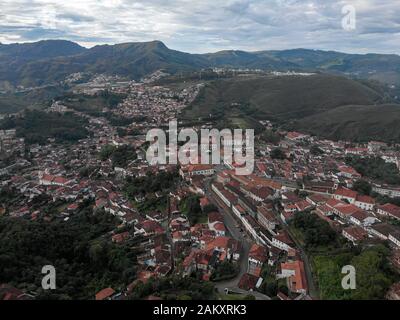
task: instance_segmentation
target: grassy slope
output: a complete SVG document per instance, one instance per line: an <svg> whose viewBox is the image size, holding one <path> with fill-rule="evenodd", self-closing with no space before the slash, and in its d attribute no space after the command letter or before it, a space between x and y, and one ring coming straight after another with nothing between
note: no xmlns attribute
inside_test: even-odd
<svg viewBox="0 0 400 320"><path fill-rule="evenodd" d="M240 80L230 80L214 82L206 86L194 103L184 112L184 117L206 117L210 114L217 116L222 116L231 112L233 102L241 105L244 114L253 116L258 119L269 118L284 120L302 117L343 105L352 104L372 104L380 99L380 93L357 82L341 77L326 75L315 75L308 77L291 76L287 77L256 77Z"/></svg>
<svg viewBox="0 0 400 320"><path fill-rule="evenodd" d="M399 128L400 114L400 105L386 105L358 106L350 105L333 109L323 113L310 116L295 122L292 128L333 139L348 139L358 141L380 140L400 142L400 132Z"/></svg>

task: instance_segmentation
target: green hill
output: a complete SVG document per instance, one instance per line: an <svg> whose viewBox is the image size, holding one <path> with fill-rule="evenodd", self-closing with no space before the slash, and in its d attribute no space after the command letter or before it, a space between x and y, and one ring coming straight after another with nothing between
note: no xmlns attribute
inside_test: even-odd
<svg viewBox="0 0 400 320"><path fill-rule="evenodd" d="M354 106L355 105L344 106L298 120L289 125L290 128L327 138L337 140L350 140L363 142L373 140L379 140L400 143L400 131L399 127L400 119L400 105L393 104L391 105L384 105Z"/></svg>
<svg viewBox="0 0 400 320"><path fill-rule="evenodd" d="M247 79L235 79L212 81L206 85L192 105L185 109L182 115L182 119L188 121L212 121L220 127L237 127L254 128L260 132L258 120L265 119L272 120L288 129L301 131L336 140L342 139L360 141L379 140L400 142L400 132L398 125L400 118L400 105L394 104L384 104L387 98L379 83L359 82L342 77L323 74L319 74L311 76L254 77Z"/></svg>
<svg viewBox="0 0 400 320"><path fill-rule="evenodd" d="M214 118L221 118L231 115L232 111L238 109L242 110L242 114L259 119L267 119L279 121L305 117L337 107L350 104L361 105L374 104L382 99L382 94L379 90L370 88L363 84L343 77L319 74L311 76L255 77L248 79L239 79L215 81L206 85L192 105L183 112L183 119Z"/></svg>

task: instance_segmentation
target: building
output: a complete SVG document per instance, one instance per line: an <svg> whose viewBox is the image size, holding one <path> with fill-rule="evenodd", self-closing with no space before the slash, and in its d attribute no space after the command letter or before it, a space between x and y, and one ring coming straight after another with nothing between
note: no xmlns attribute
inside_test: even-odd
<svg viewBox="0 0 400 320"><path fill-rule="evenodd" d="M362 228L358 226L352 226L344 229L343 228L342 234L344 237L353 243L353 245L357 245L360 242L364 240L368 237L368 233Z"/></svg>
<svg viewBox="0 0 400 320"><path fill-rule="evenodd" d="M387 203L388 204L378 206L377 208L377 212L378 214L399 220L400 220L400 207L397 206L393 204Z"/></svg>
<svg viewBox="0 0 400 320"><path fill-rule="evenodd" d="M272 245L278 248L287 252L291 249L293 248L294 244L289 235L284 231L273 237L272 241Z"/></svg>
<svg viewBox="0 0 400 320"><path fill-rule="evenodd" d="M263 265L267 262L268 258L268 249L265 247L257 244L253 244L250 250L248 260L248 273L249 273L256 276L260 276Z"/></svg>
<svg viewBox="0 0 400 320"><path fill-rule="evenodd" d="M257 219L260 224L264 227L271 232L275 232L274 231L278 223L276 218L273 212L262 206L261 206L257 208Z"/></svg>
<svg viewBox="0 0 400 320"><path fill-rule="evenodd" d="M186 165L181 167L180 171L180 175L184 178L201 175L208 176L214 175L215 171L213 165L196 164L192 164L190 165Z"/></svg>
<svg viewBox="0 0 400 320"><path fill-rule="evenodd" d="M287 278L289 291L302 294L307 294L308 289L307 280L305 274L304 263L300 260L295 260L297 261L282 263L281 266L281 274L279 277L283 278Z"/></svg>
<svg viewBox="0 0 400 320"><path fill-rule="evenodd" d="M373 185L372 190L377 193L381 195L391 197L391 198L395 198L400 197L400 188L393 187L381 185Z"/></svg>

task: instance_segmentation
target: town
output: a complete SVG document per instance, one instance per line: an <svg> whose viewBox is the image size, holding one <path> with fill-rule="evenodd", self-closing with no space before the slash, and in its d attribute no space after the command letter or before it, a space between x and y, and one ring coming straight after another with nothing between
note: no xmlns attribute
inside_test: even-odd
<svg viewBox="0 0 400 320"><path fill-rule="evenodd" d="M341 288L341 268L354 261L362 265L365 254L387 260L393 274L383 276L386 287L377 289L382 298L400 300L400 282L395 282L400 266L400 146L374 141L359 143L348 141L332 141L303 133L283 130L270 121L259 121L265 130L255 140L255 168L251 175L237 175L235 163L172 165L151 165L146 160L146 133L153 128L167 128L170 120L177 120L180 128L199 130L212 127L212 122L189 124L179 119L182 110L194 100L204 84L197 82L181 88L156 83L163 74L157 73L140 82L128 81L98 75L90 82L77 85L71 95L54 101L43 112L50 117L73 117L81 120L85 136L73 141L59 141L67 134L44 138L44 143L33 142L31 136L22 137L18 127L2 126L0 133L0 218L17 219L45 224L58 223L67 225L84 212L97 216L113 217L112 230L106 229L98 237L110 245L126 249L135 255L131 262L135 276L122 285L117 281L102 282L103 287L93 290L89 298L99 300L115 300L135 298L154 300L172 298L167 288L158 289L158 293L150 292L146 285L158 279L189 279L212 284L212 297L220 299L236 298L264 300L307 300L333 297L334 292L348 298L350 293ZM14 281L0 285L0 299L35 299L39 290ZM94 112L82 106L81 100L115 97L119 99L113 105ZM22 121L24 114L5 115L2 123ZM335 262L340 255L352 258L346 263ZM333 284L326 285L328 274L333 275ZM334 262L327 266L330 253ZM77 74L70 82L81 78ZM331 268L339 268L336 274Z"/></svg>

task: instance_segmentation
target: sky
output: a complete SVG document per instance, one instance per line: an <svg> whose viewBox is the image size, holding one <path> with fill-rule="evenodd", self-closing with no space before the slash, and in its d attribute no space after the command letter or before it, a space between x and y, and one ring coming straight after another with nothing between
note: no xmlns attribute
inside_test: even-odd
<svg viewBox="0 0 400 320"><path fill-rule="evenodd" d="M0 43L29 42L45 39L64 39L73 41L87 47L104 44L161 40L170 48L191 53L203 53L231 49L251 51L279 49L302 48L332 50L353 53L393 53L400 54L400 0L218 0L50 0L0 0Z"/></svg>

